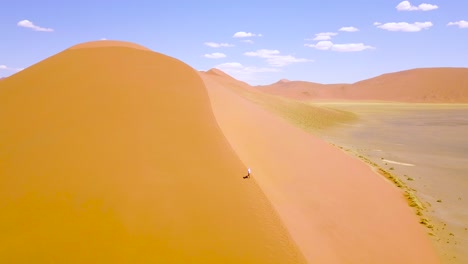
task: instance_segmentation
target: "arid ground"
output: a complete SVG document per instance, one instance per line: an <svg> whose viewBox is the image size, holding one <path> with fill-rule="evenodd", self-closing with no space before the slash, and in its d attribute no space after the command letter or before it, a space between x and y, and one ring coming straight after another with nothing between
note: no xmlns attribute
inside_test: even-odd
<svg viewBox="0 0 468 264"><path fill-rule="evenodd" d="M345 124L326 131L322 136L328 140L349 150L357 156L364 156L400 179L413 190L415 195L420 199L425 208L422 218L430 220L428 232L445 263L468 263L468 203L466 203L468 186L468 143L466 136L468 129L468 105L373 103L336 103L327 105L343 110L350 111L359 115L359 121L349 124Z"/></svg>
<svg viewBox="0 0 468 264"><path fill-rule="evenodd" d="M468 106L462 104L468 100L467 68L418 69L385 75L353 84L324 85L284 80L270 86L254 87L237 80L217 69L198 72L183 62L133 43L106 40L76 45L2 80L0 86L0 263L359 263L463 263L467 261L467 151ZM246 179L247 168L251 168L251 177ZM383 101L407 102L388 104Z"/></svg>

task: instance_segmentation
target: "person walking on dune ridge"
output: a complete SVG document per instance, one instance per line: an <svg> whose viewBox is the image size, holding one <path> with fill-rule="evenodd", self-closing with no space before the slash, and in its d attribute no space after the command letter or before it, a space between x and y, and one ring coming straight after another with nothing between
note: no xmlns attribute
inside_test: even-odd
<svg viewBox="0 0 468 264"><path fill-rule="evenodd" d="M248 168L248 174L245 176L242 177L245 179L250 178L251 170L252 169Z"/></svg>

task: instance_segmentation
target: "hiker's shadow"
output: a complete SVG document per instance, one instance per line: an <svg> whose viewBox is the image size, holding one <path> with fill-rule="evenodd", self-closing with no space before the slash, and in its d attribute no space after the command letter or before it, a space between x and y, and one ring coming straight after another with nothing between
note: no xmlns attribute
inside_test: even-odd
<svg viewBox="0 0 468 264"><path fill-rule="evenodd" d="M245 176L243 176L243 179L247 179L251 177L250 176L249 174Z"/></svg>

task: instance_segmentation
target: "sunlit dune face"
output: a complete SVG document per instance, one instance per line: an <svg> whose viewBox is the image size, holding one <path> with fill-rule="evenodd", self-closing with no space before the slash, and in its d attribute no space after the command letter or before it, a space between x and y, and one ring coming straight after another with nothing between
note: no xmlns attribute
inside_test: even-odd
<svg viewBox="0 0 468 264"><path fill-rule="evenodd" d="M267 199L254 181L242 179L247 170L230 146L216 123L204 83L193 68L176 59L149 50L136 44L113 41L98 41L77 45L28 68L0 82L0 263L301 263L302 259Z"/></svg>

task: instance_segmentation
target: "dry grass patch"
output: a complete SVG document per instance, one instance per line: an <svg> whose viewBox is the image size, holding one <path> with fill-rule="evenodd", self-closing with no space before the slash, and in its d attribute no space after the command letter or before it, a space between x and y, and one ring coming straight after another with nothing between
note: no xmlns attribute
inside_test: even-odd
<svg viewBox="0 0 468 264"><path fill-rule="evenodd" d="M290 99L272 95L260 93L256 93L243 90L244 91L234 90L237 92L248 100L252 101L267 110L275 113L289 122L305 130L305 131L314 133L320 130L332 127L339 124L350 123L358 120L358 116L352 112L338 109L326 106L312 104Z"/></svg>

